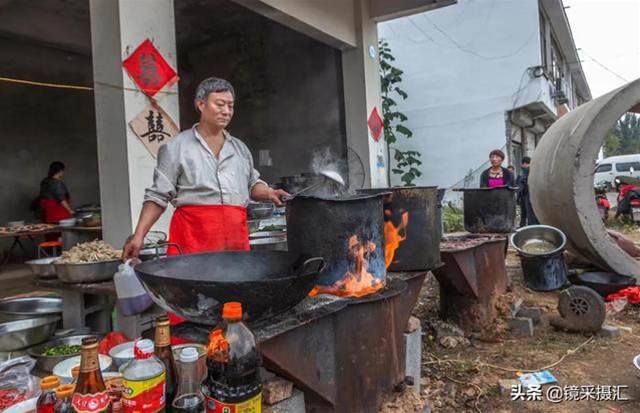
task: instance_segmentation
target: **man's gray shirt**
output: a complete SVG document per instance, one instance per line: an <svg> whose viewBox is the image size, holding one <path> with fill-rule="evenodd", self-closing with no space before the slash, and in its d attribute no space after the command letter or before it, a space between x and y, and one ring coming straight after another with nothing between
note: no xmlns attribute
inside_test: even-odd
<svg viewBox="0 0 640 413"><path fill-rule="evenodd" d="M177 207L184 205L231 205L246 206L250 199L250 192L253 186L263 181L259 179L260 174L254 167L252 155L246 145L241 141L233 137L225 131L225 141L217 158L196 129L197 124L190 129L182 132L159 149L152 187L146 189L144 200L153 202L164 208L170 203Z"/></svg>

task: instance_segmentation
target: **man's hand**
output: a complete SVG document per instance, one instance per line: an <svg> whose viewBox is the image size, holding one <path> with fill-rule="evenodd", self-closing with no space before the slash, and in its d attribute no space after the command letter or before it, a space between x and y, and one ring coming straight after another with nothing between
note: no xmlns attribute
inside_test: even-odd
<svg viewBox="0 0 640 413"><path fill-rule="evenodd" d="M281 189L274 189L270 188L269 196L268 200L272 202L278 207L280 207L284 205L281 198L286 197L291 195L287 192Z"/></svg>
<svg viewBox="0 0 640 413"><path fill-rule="evenodd" d="M134 234L128 237L123 249L122 258L123 263L128 259L137 258L142 247L144 243L143 237L139 237Z"/></svg>

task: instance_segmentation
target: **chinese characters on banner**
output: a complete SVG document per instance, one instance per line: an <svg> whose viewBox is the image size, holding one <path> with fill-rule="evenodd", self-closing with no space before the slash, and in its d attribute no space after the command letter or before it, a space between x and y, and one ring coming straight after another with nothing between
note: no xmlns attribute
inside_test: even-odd
<svg viewBox="0 0 640 413"><path fill-rule="evenodd" d="M128 124L154 158L157 157L158 150L161 145L167 142L179 133L178 127L166 112L160 107L151 103Z"/></svg>
<svg viewBox="0 0 640 413"><path fill-rule="evenodd" d="M148 38L130 55L124 60L123 65L132 79L147 96L152 97L168 83L177 81L177 74L151 42Z"/></svg>

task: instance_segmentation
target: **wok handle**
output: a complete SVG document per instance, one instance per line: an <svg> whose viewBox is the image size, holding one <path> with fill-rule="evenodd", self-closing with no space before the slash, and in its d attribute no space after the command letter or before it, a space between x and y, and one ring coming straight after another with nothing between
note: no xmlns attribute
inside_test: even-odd
<svg viewBox="0 0 640 413"><path fill-rule="evenodd" d="M182 249L179 244L171 242L167 242L162 244L163 246L165 245L168 247L174 247L178 250L179 254L179 255L183 255L183 253Z"/></svg>
<svg viewBox="0 0 640 413"><path fill-rule="evenodd" d="M320 257L315 257L306 260L302 265L299 273L301 277L307 275L314 273L320 273L325 269L324 258ZM317 267L313 267L316 265L317 263Z"/></svg>

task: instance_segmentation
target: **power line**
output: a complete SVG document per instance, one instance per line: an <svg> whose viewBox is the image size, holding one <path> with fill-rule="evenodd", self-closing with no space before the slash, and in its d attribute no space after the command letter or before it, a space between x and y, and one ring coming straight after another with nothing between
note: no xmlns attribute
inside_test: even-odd
<svg viewBox="0 0 640 413"><path fill-rule="evenodd" d="M497 56L485 56L463 46L445 31L441 28L428 17L427 18L426 13L419 14L424 18L439 32L452 43L455 47L461 51L475 56L482 59L487 60L497 60L507 58L515 55L521 52L527 44L529 44L532 39L537 31L537 29L533 30L525 42L521 45L513 52L508 54Z"/></svg>
<svg viewBox="0 0 640 413"><path fill-rule="evenodd" d="M629 80L620 75L587 53L583 50L581 48L580 52L584 54L592 61L608 72L612 74L625 82L629 83Z"/></svg>

